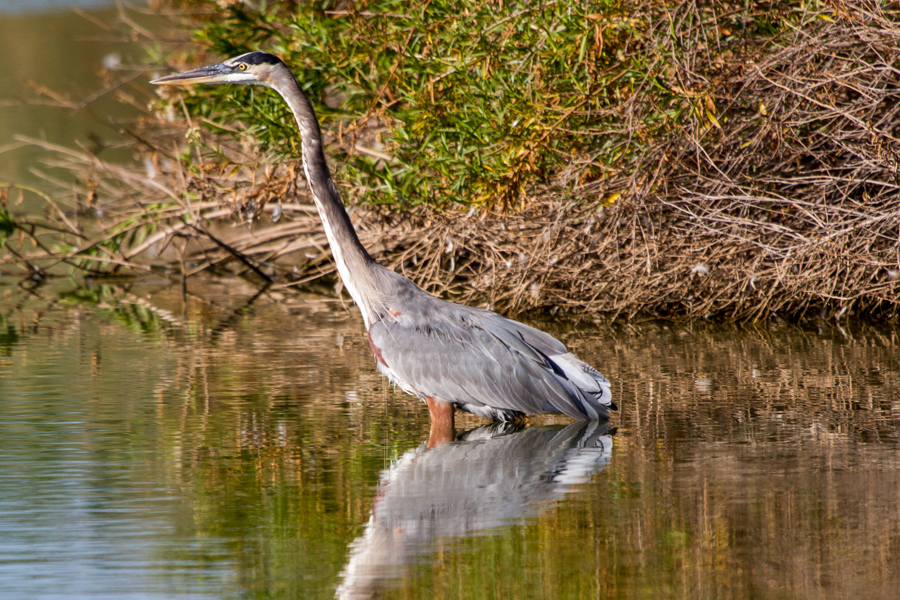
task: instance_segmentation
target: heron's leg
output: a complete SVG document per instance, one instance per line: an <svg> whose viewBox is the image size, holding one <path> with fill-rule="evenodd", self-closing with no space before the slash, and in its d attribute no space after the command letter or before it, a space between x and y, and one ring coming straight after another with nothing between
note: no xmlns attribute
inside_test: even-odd
<svg viewBox="0 0 900 600"><path fill-rule="evenodd" d="M455 440L455 430L454 419L455 405L451 403L438 400L434 398L426 396L426 404L428 405L431 421L430 433L427 448L434 448Z"/></svg>

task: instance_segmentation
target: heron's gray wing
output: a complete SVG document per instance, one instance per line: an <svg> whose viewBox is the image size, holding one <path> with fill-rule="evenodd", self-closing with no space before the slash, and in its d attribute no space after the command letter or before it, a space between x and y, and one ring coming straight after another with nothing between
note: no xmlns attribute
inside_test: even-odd
<svg viewBox="0 0 900 600"><path fill-rule="evenodd" d="M617 408L611 398L609 380L598 371L567 350L563 344L548 334L518 322L507 319L499 315L485 311L479 311L487 314L492 318L503 322L502 327L495 327L520 338L522 341L547 357L556 367L564 372L566 377L582 392L591 396L594 401L587 404L597 411L596 403L613 410ZM599 409L598 414L589 414L590 418L602 417L603 409Z"/></svg>
<svg viewBox="0 0 900 600"><path fill-rule="evenodd" d="M454 306L454 312L438 311L440 318L416 318L405 314L392 319L374 323L368 334L390 371L420 394L446 401L479 407L484 406L527 413L561 412L576 418L588 418L592 411L585 405L583 395L559 367L544 352L527 342L507 324L515 323L492 313L470 311ZM551 339L565 352L563 345Z"/></svg>
<svg viewBox="0 0 900 600"><path fill-rule="evenodd" d="M492 329L502 332L508 335L516 336L533 348L547 356L553 356L568 353L567 349L560 341L548 334L519 322L508 319L492 312L474 309L496 323Z"/></svg>

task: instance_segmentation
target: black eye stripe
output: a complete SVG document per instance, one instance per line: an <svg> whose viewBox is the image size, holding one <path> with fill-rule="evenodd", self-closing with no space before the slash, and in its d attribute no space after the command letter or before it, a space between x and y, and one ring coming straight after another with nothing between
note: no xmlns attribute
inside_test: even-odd
<svg viewBox="0 0 900 600"><path fill-rule="evenodd" d="M264 52L258 52L253 52L237 57L242 62L250 65L267 64L276 65L282 62L274 55Z"/></svg>

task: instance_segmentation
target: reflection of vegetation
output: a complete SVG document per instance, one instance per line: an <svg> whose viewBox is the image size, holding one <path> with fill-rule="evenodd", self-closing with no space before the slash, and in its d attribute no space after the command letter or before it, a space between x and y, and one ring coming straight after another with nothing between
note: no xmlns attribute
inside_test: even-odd
<svg viewBox="0 0 900 600"><path fill-rule="evenodd" d="M73 307L87 305L93 306L112 315L116 322L132 332L139 334L145 334L158 333L165 328L165 324L152 306L147 303L142 303L132 295L124 293L120 288L107 284L99 285L82 285L59 294L61 305Z"/></svg>
<svg viewBox="0 0 900 600"><path fill-rule="evenodd" d="M0 202L0 248L4 245L8 237L10 237L14 232L16 228L15 222L4 205Z"/></svg>
<svg viewBox="0 0 900 600"><path fill-rule="evenodd" d="M360 535L376 504L375 486L389 462L428 437L427 413L416 400L393 392L376 371L356 313L316 297L266 293L247 310L240 310L253 291L232 279L193 287L185 299L171 288L124 289L111 285L60 294L50 281L1 323L27 322L9 360L0 361L0 424L16 420L16 442L30 455L65 466L67 448L78 447L96 482L92 504L120 518L134 518L156 543L135 542L134 552L149 552L160 569L192 568L185 582L227 574L218 596L331 598L349 552L347 546ZM452 543L458 551L428 556L388 598L772 597L777 595L830 597L896 589L900 522L894 501L900 481L900 433L894 411L900 383L893 332L784 329L666 331L655 327L576 331L568 324L556 331L575 352L608 371L621 409L613 460L593 481L535 521ZM51 473L55 485L69 475L62 466Z"/></svg>
<svg viewBox="0 0 900 600"><path fill-rule="evenodd" d="M12 351L12 347L16 345L19 341L19 336L17 331L13 325L6 320L2 314L0 314L0 352L5 356L10 356Z"/></svg>
<svg viewBox="0 0 900 600"><path fill-rule="evenodd" d="M87 304L96 306L105 300L114 297L113 289L107 285L80 285L82 286L67 290L59 294L62 304L71 306Z"/></svg>

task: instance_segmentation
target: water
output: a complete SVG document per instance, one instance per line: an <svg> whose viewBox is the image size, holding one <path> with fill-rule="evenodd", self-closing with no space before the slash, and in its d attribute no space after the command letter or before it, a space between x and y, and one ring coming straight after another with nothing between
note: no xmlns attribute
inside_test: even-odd
<svg viewBox="0 0 900 600"><path fill-rule="evenodd" d="M599 327L562 321L541 324L610 377L620 410L611 424L617 431L557 418L536 419L524 428L487 427L477 418L459 422L460 442L427 451L429 423L425 405L392 389L376 371L357 310L329 296L259 291L246 281L210 279L192 281L187 294L161 279L85 286L58 280L30 292L0 280L0 598L465 598L732 597L783 598L894 597L900 580L900 374L896 331L824 324L818 330L782 325L743 329L654 325Z"/></svg>
<svg viewBox="0 0 900 600"><path fill-rule="evenodd" d="M119 20L116 3L110 0L0 0L0 56L5 57L0 79L0 183L12 182L47 189L46 175L62 179L64 189L70 189L71 174L64 174L46 164L54 156L47 149L21 141L24 137L70 148L83 147L105 160L123 162L132 158L132 150L122 147L127 138L121 131L129 120L137 118L153 96L148 76L132 65L139 65L148 50L137 42L140 36ZM130 9L122 9L128 18L146 31L155 32L163 30L162 20ZM23 205L13 204L12 210L38 212L44 205L28 195ZM119 87L113 83L122 80L130 80Z"/></svg>

